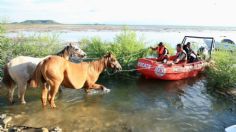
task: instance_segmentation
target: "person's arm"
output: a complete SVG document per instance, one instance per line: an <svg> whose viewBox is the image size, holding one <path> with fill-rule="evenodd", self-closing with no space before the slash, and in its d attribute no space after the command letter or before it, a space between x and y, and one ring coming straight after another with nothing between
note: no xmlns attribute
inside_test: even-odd
<svg viewBox="0 0 236 132"><path fill-rule="evenodd" d="M164 56L168 55L168 50L166 48L164 51Z"/></svg>
<svg viewBox="0 0 236 132"><path fill-rule="evenodd" d="M156 47L150 47L150 49L155 50L158 48Z"/></svg>
<svg viewBox="0 0 236 132"><path fill-rule="evenodd" d="M192 49L192 53L196 56L199 56L193 51Z"/></svg>
<svg viewBox="0 0 236 132"><path fill-rule="evenodd" d="M174 60L175 65L176 64L180 62L181 60L185 59L186 55L187 54L181 53L181 55L177 58L175 59L177 60Z"/></svg>

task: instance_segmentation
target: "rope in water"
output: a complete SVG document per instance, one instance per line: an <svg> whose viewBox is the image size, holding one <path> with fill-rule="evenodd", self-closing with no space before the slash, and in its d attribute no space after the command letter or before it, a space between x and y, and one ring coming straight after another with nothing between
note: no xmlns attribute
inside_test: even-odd
<svg viewBox="0 0 236 132"><path fill-rule="evenodd" d="M142 68L128 69L117 71L116 71L112 73L111 73L107 70L106 69L107 74L111 76L112 75L117 74L115 73L127 72L131 72L140 70L149 69L155 68L157 66L152 66L154 67Z"/></svg>

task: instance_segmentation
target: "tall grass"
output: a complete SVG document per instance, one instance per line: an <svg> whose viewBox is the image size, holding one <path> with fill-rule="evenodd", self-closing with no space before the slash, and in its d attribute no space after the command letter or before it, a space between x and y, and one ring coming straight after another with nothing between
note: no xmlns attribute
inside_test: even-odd
<svg viewBox="0 0 236 132"><path fill-rule="evenodd" d="M236 88L236 60L235 55L236 57L236 52L231 53L233 52L219 51L215 51L212 56L214 58L212 58L215 62L215 64L214 64L208 69L207 74L208 85L215 89L215 88L220 89Z"/></svg>
<svg viewBox="0 0 236 132"><path fill-rule="evenodd" d="M101 57L102 56L109 51L111 51L117 58L121 65L122 65L123 69L134 69L136 66L137 59L143 57L147 54L148 50L145 47L145 40L141 38L138 38L136 33L127 29L124 29L122 32L115 36L114 41L110 42L104 41L99 38L100 37L96 37L89 39L82 39L81 44L83 50L86 51L89 56L93 58Z"/></svg>
<svg viewBox="0 0 236 132"><path fill-rule="evenodd" d="M51 36L47 35L43 35L37 34L39 35L34 35L27 37L26 37L22 35L19 36L15 39L11 39L6 37L5 35L5 31L4 26L0 24L0 28L2 28L3 29L1 33L2 35L0 38L0 69L11 59L17 56L23 55L23 56L42 57L52 54L54 54L59 51L62 47L63 46L60 42L57 35L53 35ZM2 76L2 70L0 70L0 76Z"/></svg>

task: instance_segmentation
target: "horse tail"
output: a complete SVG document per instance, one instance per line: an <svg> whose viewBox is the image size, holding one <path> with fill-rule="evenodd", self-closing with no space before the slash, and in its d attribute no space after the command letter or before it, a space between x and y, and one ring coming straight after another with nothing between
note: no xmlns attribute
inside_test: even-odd
<svg viewBox="0 0 236 132"><path fill-rule="evenodd" d="M31 79L27 82L30 84L30 87L37 88L38 87L40 82L41 82L43 77L41 71L41 67L43 63L43 61L39 63L36 68L32 76L31 75Z"/></svg>
<svg viewBox="0 0 236 132"><path fill-rule="evenodd" d="M8 67L6 64L3 68L3 77L1 81L0 82L0 87L5 87L9 88L13 86L15 83L11 76L10 76Z"/></svg>

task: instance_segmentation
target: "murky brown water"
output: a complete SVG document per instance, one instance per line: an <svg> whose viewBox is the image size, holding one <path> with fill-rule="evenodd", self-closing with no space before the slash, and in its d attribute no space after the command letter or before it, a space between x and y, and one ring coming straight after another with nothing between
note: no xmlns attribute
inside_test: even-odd
<svg viewBox="0 0 236 132"><path fill-rule="evenodd" d="M206 88L204 78L197 78L193 79L172 82L166 81L149 80L141 79L121 79L117 80L113 79L104 79L99 82L111 89L111 93L107 94L86 95L82 90L63 89L63 94L56 99L57 109L42 109L40 99L40 89L35 90L33 89L28 89L26 98L28 102L25 106L18 103L12 106L7 105L7 101L5 95L7 90L0 90L0 113L22 114L24 116L14 120L16 124L40 127L50 127L60 126L65 132L90 131L103 131L111 132L115 131L154 132L182 132L203 131L201 132L212 131L224 131L224 128L233 124L236 124L236 108L234 102L224 98L210 94Z"/></svg>

